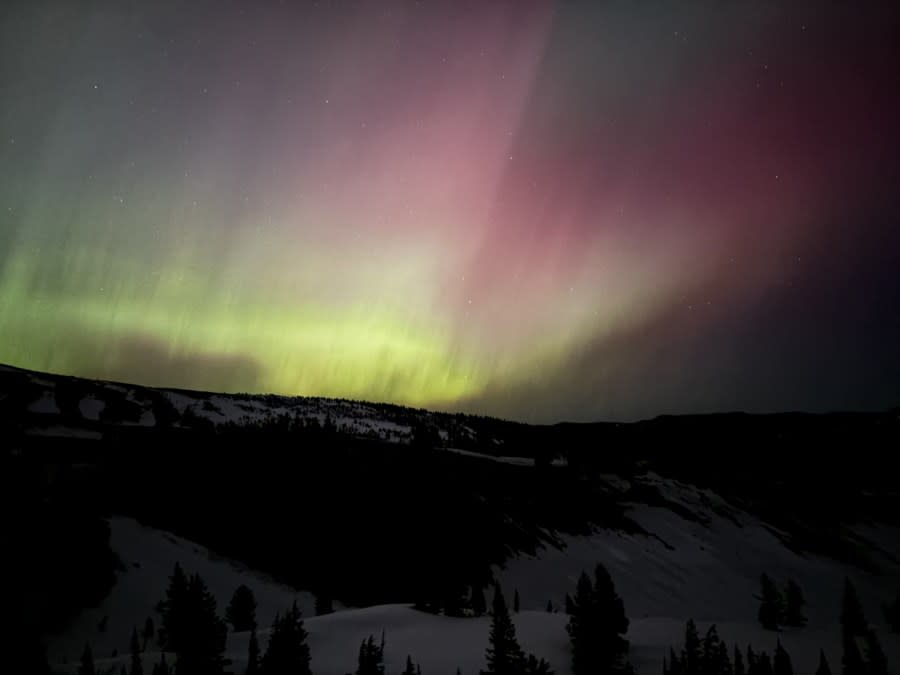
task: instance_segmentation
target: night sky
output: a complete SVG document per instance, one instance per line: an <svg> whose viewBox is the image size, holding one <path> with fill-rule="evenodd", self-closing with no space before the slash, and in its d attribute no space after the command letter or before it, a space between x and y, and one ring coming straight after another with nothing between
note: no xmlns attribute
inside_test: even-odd
<svg viewBox="0 0 900 675"><path fill-rule="evenodd" d="M684 412L873 409L900 405L900 13L898 3L790 2L185 2L3 2L0 26L0 362L33 369L156 385L370 399L534 421L629 419Z"/></svg>

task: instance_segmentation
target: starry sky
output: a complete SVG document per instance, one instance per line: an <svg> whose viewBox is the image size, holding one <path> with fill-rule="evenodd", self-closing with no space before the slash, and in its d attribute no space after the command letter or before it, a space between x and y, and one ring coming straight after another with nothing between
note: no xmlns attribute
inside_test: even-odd
<svg viewBox="0 0 900 675"><path fill-rule="evenodd" d="M667 413L888 408L900 404L900 16L897 3L709 2L281 2L40 2L3 2L0 19L0 362L40 370L148 384L222 391L337 396L502 416L529 421L635 419Z"/></svg>

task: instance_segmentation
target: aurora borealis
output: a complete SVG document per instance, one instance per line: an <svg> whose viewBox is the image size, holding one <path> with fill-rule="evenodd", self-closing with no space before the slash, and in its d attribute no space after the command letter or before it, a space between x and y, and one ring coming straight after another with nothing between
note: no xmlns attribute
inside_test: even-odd
<svg viewBox="0 0 900 675"><path fill-rule="evenodd" d="M559 2L4 2L0 30L0 362L35 369L163 386L360 398L541 421L634 418L681 411L885 408L900 403L900 78L900 14L895 3L679 3Z"/></svg>

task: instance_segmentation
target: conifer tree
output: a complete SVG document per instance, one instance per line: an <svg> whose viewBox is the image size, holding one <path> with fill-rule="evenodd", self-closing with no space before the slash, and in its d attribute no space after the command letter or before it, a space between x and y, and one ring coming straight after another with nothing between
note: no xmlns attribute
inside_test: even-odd
<svg viewBox="0 0 900 675"><path fill-rule="evenodd" d="M80 665L77 671L78 675L96 675L92 651L89 644L86 642L81 658Z"/></svg>
<svg viewBox="0 0 900 675"><path fill-rule="evenodd" d="M865 650L866 670L866 675L888 675L888 666L886 656L874 631L870 629L867 633L866 638Z"/></svg>
<svg viewBox="0 0 900 675"><path fill-rule="evenodd" d="M550 601L549 599L546 608L546 612L548 613L552 613L555 611L554 610L551 599Z"/></svg>
<svg viewBox="0 0 900 675"><path fill-rule="evenodd" d="M741 652L736 644L734 648L733 667L733 675L746 675L745 672L744 663Z"/></svg>
<svg viewBox="0 0 900 675"><path fill-rule="evenodd" d="M183 628L185 632L180 638L181 643L175 651L177 658L177 667L179 675L210 675L223 672L225 662L224 657L227 629L225 622L218 617L215 598L208 590L203 579L195 573L188 582L188 586Z"/></svg>
<svg viewBox="0 0 900 675"><path fill-rule="evenodd" d="M242 584L237 587L234 592L226 611L225 615L226 621L230 624L235 632L251 631L257 627L256 616L256 611L257 605L254 594L250 588Z"/></svg>
<svg viewBox="0 0 900 675"><path fill-rule="evenodd" d="M768 653L762 652L758 655L757 663L758 675L774 675L772 663Z"/></svg>
<svg viewBox="0 0 900 675"><path fill-rule="evenodd" d="M154 623L152 617L148 616L146 619L142 633L143 641L143 647L146 652L146 650L150 642L153 638L155 634L155 628Z"/></svg>
<svg viewBox="0 0 900 675"><path fill-rule="evenodd" d="M865 636L868 627L858 595L854 586L849 578L845 578L844 593L843 592L841 615L840 619L843 631L845 633L852 636Z"/></svg>
<svg viewBox="0 0 900 675"><path fill-rule="evenodd" d="M141 651L140 644L136 628L134 626L130 645L131 655L131 666L130 675L143 675L143 669L141 657Z"/></svg>
<svg viewBox="0 0 900 675"><path fill-rule="evenodd" d="M787 626L798 627L806 626L807 620L803 612L805 602L802 591L797 583L792 579L788 580L785 592L785 617L784 621Z"/></svg>
<svg viewBox="0 0 900 675"><path fill-rule="evenodd" d="M358 665L355 675L384 675L384 664L383 660L384 644L384 635L382 635L382 640L380 645L375 643L374 636L370 635L368 639L363 641L360 646L358 661Z"/></svg>
<svg viewBox="0 0 900 675"><path fill-rule="evenodd" d="M686 625L684 647L682 652L681 663L682 671L684 675L700 675L702 666L702 647L698 631L693 620L689 619Z"/></svg>
<svg viewBox="0 0 900 675"><path fill-rule="evenodd" d="M259 646L257 637L256 630L252 628L248 648L248 662L245 675L258 675L261 667L261 659Z"/></svg>
<svg viewBox="0 0 900 675"><path fill-rule="evenodd" d="M718 650L718 655L715 661L715 672L719 675L733 675L733 670L731 660L730 660L728 648L724 641L719 643Z"/></svg>
<svg viewBox="0 0 900 675"><path fill-rule="evenodd" d="M702 644L701 663L699 671L701 675L719 675L719 665L718 661L720 640L719 639L716 627L713 623L708 630Z"/></svg>
<svg viewBox="0 0 900 675"><path fill-rule="evenodd" d="M186 636L185 623L187 604L188 581L179 563L176 561L166 594L166 599L160 603L158 609L162 615L162 625L158 638L161 646L165 649L177 652L181 647Z"/></svg>
<svg viewBox="0 0 900 675"><path fill-rule="evenodd" d="M310 655L307 636L299 609L295 601L290 610L286 612L284 616L276 615L271 632L267 649L262 661L260 672L264 675L310 675Z"/></svg>
<svg viewBox="0 0 900 675"><path fill-rule="evenodd" d="M629 623L625 614L623 602L616 592L611 578L605 568L599 563L595 570L595 577L593 585L586 573L582 573L577 584L575 597L568 599L570 617L567 627L571 645L573 675L592 675L597 672L622 673L627 667L628 642L623 637L627 631Z"/></svg>
<svg viewBox="0 0 900 675"><path fill-rule="evenodd" d="M668 675L684 675L682 664L677 655L671 646L669 650L668 667Z"/></svg>
<svg viewBox="0 0 900 675"><path fill-rule="evenodd" d="M782 645L779 640L776 644L776 649L774 654L773 665L774 675L793 675L792 663L790 657Z"/></svg>
<svg viewBox="0 0 900 675"><path fill-rule="evenodd" d="M824 650L820 649L820 655L819 664L817 669L815 675L831 675L831 670L824 653Z"/></svg>
<svg viewBox="0 0 900 675"><path fill-rule="evenodd" d="M533 654L529 654L524 665L524 671L525 675L555 675L549 663L543 658L539 659Z"/></svg>
<svg viewBox="0 0 900 675"><path fill-rule="evenodd" d="M406 664L402 675L416 675L416 673L412 659L411 655L407 655Z"/></svg>
<svg viewBox="0 0 900 675"><path fill-rule="evenodd" d="M514 589L514 594L513 611L517 614L520 610L520 599L518 589Z"/></svg>
<svg viewBox="0 0 900 675"><path fill-rule="evenodd" d="M781 596L776 586L770 577L765 573L760 576L761 588L761 594L760 598L761 602L758 614L758 619L763 628L774 631L778 630L778 626L781 616L781 611L782 601Z"/></svg>
<svg viewBox="0 0 900 675"><path fill-rule="evenodd" d="M515 627L510 617L501 587L495 584L492 606L492 618L489 636L489 645L486 651L487 669L482 671L482 675L517 675L522 672L524 656L517 641Z"/></svg>

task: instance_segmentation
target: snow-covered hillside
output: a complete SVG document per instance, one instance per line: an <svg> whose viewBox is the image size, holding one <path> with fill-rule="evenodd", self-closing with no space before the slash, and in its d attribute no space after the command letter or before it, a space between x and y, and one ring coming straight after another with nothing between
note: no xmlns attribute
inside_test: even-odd
<svg viewBox="0 0 900 675"><path fill-rule="evenodd" d="M565 614L545 612L548 599L559 609L581 571L590 569L599 561L608 567L631 618L631 659L640 675L657 675L668 646L681 644L686 618L695 618L702 632L713 622L726 642L772 651L778 638L791 653L797 673L813 673L819 649L824 648L834 668L840 663L839 603L844 576L848 574L858 587L869 618L878 631L893 668L900 666L900 641L883 626L880 603L900 586L900 532L886 527L859 527L858 536L866 540L882 571L878 576L830 560L793 553L772 530L751 516L731 509L724 517L710 507L720 498L708 491L650 476L667 498L679 502L705 522L689 519L666 508L633 504L629 514L652 535L628 535L604 530L587 537L564 537L565 549L546 549L536 557L519 557L495 572L509 596L518 589L523 610L514 616L522 648L548 660L559 675L570 674ZM122 518L111 520L113 547L126 565L110 595L99 608L89 610L51 644L51 657L61 668L64 659L72 670L85 641L91 642L99 665L111 667L127 657L109 658L114 648L125 653L132 626L140 627L162 595L175 561L204 577L223 611L235 587L243 582L253 589L259 604L260 639L264 649L272 617L296 598L304 613L310 637L313 672L317 675L342 675L353 670L359 643L370 634L387 636L387 673L398 673L410 653L428 675L476 674L484 665L489 618L452 618L421 613L404 604L342 610L324 617L312 617L312 597L280 585L192 543ZM764 571L781 583L792 577L802 585L808 604L809 626L775 633L763 631L756 621L758 577ZM230 634L227 651L239 673L246 655L248 634ZM148 667L159 658L152 646L145 656ZM102 616L109 616L105 633L96 630Z"/></svg>

